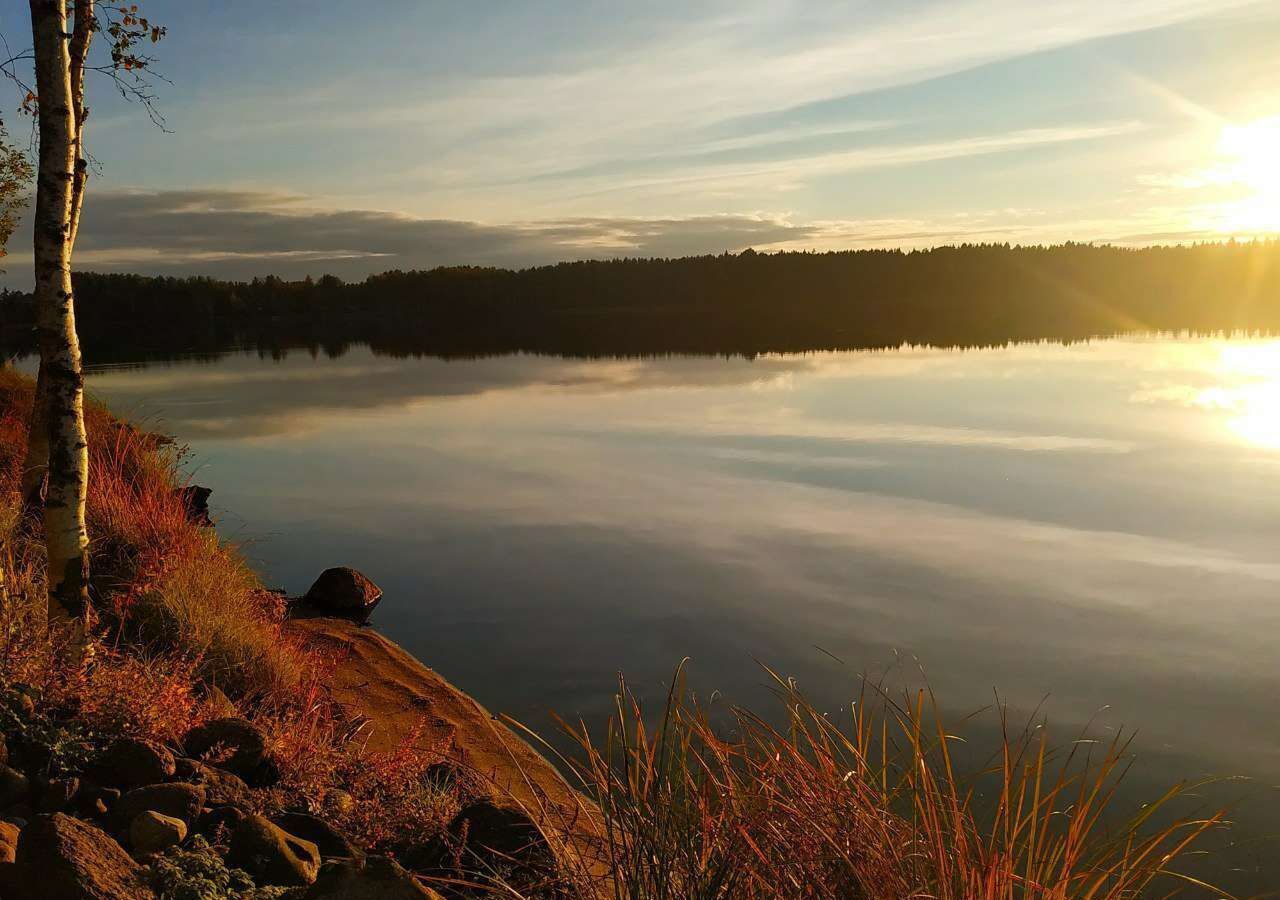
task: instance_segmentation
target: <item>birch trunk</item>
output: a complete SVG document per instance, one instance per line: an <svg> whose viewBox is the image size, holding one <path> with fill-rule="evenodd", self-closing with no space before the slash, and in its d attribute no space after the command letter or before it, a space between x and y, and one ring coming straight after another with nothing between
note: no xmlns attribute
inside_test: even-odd
<svg viewBox="0 0 1280 900"><path fill-rule="evenodd" d="M39 158L34 223L35 298L39 347L46 385L44 408L48 437L48 474L44 513L45 536L48 555L49 614L51 626L58 621L77 622L82 645L88 613L88 540L84 517L88 475L88 457L83 415L83 382L80 352L75 327L70 264L74 227L77 157L77 105L73 90L71 40L64 0L30 0L39 110Z"/></svg>
<svg viewBox="0 0 1280 900"><path fill-rule="evenodd" d="M76 25L71 34L69 47L70 65L70 85L74 126L74 158L75 162L69 235L69 245L74 249L83 203L89 167L84 155L83 136L87 110L84 104L84 75L88 49L92 36L93 0L75 0ZM25 509L33 508L41 502L49 456L49 436L47 416L47 390L46 369L42 361L39 368L21 481L21 492Z"/></svg>
<svg viewBox="0 0 1280 900"><path fill-rule="evenodd" d="M42 360L38 372L28 430L26 453L21 474L21 493L24 511L38 507L41 502L49 455L49 436L47 420L47 380L45 367Z"/></svg>

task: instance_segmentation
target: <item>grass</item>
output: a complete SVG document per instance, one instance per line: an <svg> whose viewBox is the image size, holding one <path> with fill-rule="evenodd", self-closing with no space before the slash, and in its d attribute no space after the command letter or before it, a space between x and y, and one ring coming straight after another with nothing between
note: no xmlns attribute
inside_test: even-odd
<svg viewBox="0 0 1280 900"><path fill-rule="evenodd" d="M39 698L33 727L69 748L67 764L119 734L173 743L198 722L224 715L246 715L265 731L284 779L258 798L265 808L303 804L327 810L330 819L370 847L389 840L388 822L413 834L431 835L454 800L415 786L414 774L441 760L437 752L422 752L409 743L392 753L369 753L359 738L359 725L328 699L321 685L333 659L300 643L285 630L283 598L265 589L236 548L189 521L180 491L187 483L181 471L183 450L165 438L120 421L97 403L86 404L91 474L87 511L95 601L101 620L92 667L82 671L67 668L45 629L44 556L38 518L22 512L18 490L33 385L29 379L0 367L0 568L6 599L0 606L0 711L12 708L3 701L16 691ZM335 805L327 801L346 794L350 801Z"/></svg>
<svg viewBox="0 0 1280 900"><path fill-rule="evenodd" d="M562 723L575 748L560 760L600 809L601 835L594 864L580 866L571 879L578 895L634 900L710 900L714 898L815 898L977 900L1108 900L1169 896L1193 887L1218 898L1226 895L1176 870L1177 861L1210 829L1225 827L1223 810L1189 820L1172 818L1168 805L1199 786L1181 783L1128 819L1119 819L1115 793L1127 772L1129 741L1121 735L1104 745L1076 740L1058 753L1043 726L1011 731L1001 710L1002 738L991 761L968 776L960 773L932 696L924 691L896 702L874 689L849 706L841 723L816 710L791 683L770 671L781 703L783 728L749 710L733 707L717 725L687 690L679 671L659 717L651 723L624 682L614 714L598 738L585 725Z"/></svg>
<svg viewBox="0 0 1280 900"><path fill-rule="evenodd" d="M655 721L623 684L614 715L602 731L562 722L574 750L557 757L585 798L578 823L556 823L546 809L528 810L562 860L558 871L534 873L500 865L472 879L475 896L613 898L621 900L725 900L844 898L859 900L1126 900L1188 891L1223 896L1176 872L1176 864L1208 830L1223 826L1223 813L1174 820L1168 806L1194 785L1177 785L1127 821L1119 813L1116 791L1128 767L1128 742L1119 736L1107 745L1073 742L1056 752L1044 728L1013 729L1001 718L1003 739L987 764L962 774L930 694L895 701L872 690L848 707L841 722L820 713L787 680L774 676L782 715L767 717L739 708L710 713L689 694L680 673ZM54 749L49 768L71 771L116 734L172 741L203 719L233 713L249 716L267 732L284 777L280 785L258 795L263 807L301 805L318 810L363 846L383 850L437 834L458 807L459 798L429 777L439 754L421 751L412 739L391 753L366 752L360 725L327 700L321 677L332 661L288 637L280 598L266 591L235 548L189 522L180 497L182 453L173 444L119 421L95 404L87 412L93 484L87 508L97 600L104 620L92 668L69 672L44 628L43 556L38 522L21 511L17 491L31 381L0 368L0 719L6 731L31 730Z"/></svg>

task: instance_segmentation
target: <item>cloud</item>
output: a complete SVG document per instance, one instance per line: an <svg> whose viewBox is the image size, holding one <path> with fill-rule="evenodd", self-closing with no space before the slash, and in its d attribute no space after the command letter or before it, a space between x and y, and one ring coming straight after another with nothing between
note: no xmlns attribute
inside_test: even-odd
<svg viewBox="0 0 1280 900"><path fill-rule="evenodd" d="M416 217L390 211L317 208L296 195L268 192L198 190L194 191L98 192L88 202L75 256L77 268L104 271L133 271L160 274L206 274L236 279L271 274L292 277L330 272L350 279L394 268L424 268L455 263L519 267L562 260L631 255L653 256L708 253L802 241L818 233L818 227L792 223L785 216L748 214L666 218L585 217L507 224ZM30 283L30 255L15 251L7 260L10 284ZM30 224L11 241L14 248L29 245Z"/></svg>

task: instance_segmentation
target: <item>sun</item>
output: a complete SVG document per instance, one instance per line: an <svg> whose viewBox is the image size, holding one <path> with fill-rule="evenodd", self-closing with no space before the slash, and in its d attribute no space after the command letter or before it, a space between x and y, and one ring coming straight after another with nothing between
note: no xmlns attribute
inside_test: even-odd
<svg viewBox="0 0 1280 900"><path fill-rule="evenodd" d="M1220 229L1235 233L1263 233L1280 231L1280 116L1274 116L1239 125L1226 125L1218 138L1217 153L1221 162L1214 172L1216 182L1247 192L1242 199L1225 203L1220 209Z"/></svg>

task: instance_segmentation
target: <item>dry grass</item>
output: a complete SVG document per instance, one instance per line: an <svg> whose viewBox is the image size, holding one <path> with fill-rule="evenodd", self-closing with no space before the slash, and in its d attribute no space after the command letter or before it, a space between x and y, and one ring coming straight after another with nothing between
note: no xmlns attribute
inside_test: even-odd
<svg viewBox="0 0 1280 900"><path fill-rule="evenodd" d="M1175 871L1178 859L1208 830L1223 825L1223 812L1178 821L1166 812L1169 802L1195 786L1180 784L1129 820L1120 815L1115 793L1127 767L1127 740L1117 736L1109 745L1073 741L1062 754L1052 750L1046 728L1005 731L994 760L969 777L958 772L930 695L922 693L896 704L877 691L849 706L844 723L816 711L791 684L773 674L785 712L783 729L747 709L732 709L717 728L687 692L679 672L658 721L647 724L642 708L623 684L616 712L599 740L582 724L564 727L577 746L563 761L601 811L601 835L596 862L570 874L574 895L633 900L693 900L697 898L814 898L977 900L1120 900L1171 895L1189 887L1213 890Z"/></svg>
<svg viewBox="0 0 1280 900"><path fill-rule="evenodd" d="M333 660L305 646L285 632L283 598L265 590L235 547L220 541L214 531L191 523L179 492L187 483L181 472L182 450L166 439L121 422L96 403L86 405L91 477L87 509L96 605L102 620L94 648L94 665L84 672L67 669L45 628L44 558L38 518L22 512L17 490L32 392L31 380L0 368L0 569L8 600L0 606L0 705L14 684L38 697L43 724L100 742L121 734L173 742L196 723L215 715L246 714L265 731L284 778L260 799L264 805L320 804L346 790L354 800L333 811L333 817L373 842L383 837L376 818L423 835L439 825L438 804L424 791L414 789L413 774L440 760L437 754L417 754L409 747L395 754L366 753L358 729L327 697L320 684Z"/></svg>

